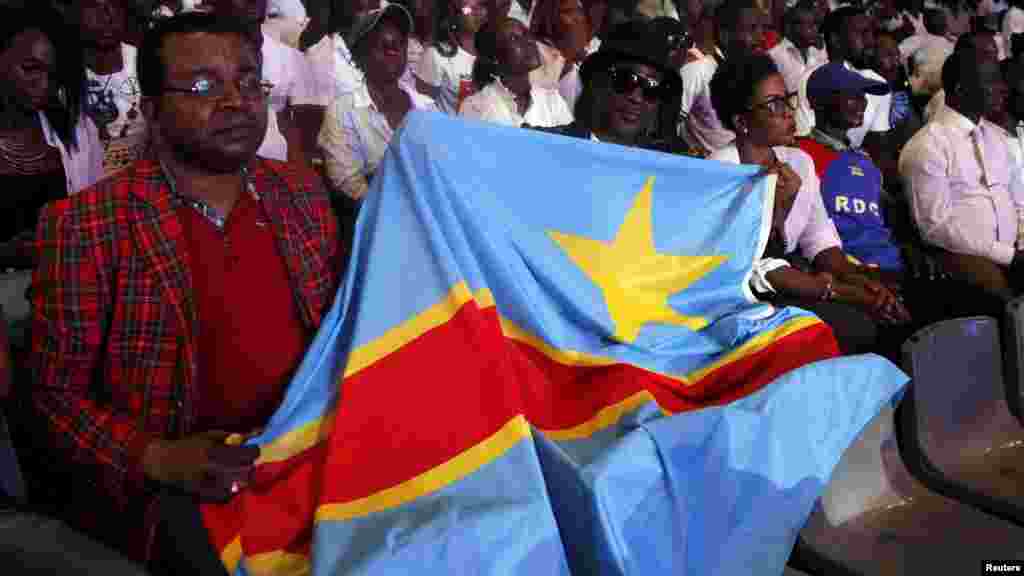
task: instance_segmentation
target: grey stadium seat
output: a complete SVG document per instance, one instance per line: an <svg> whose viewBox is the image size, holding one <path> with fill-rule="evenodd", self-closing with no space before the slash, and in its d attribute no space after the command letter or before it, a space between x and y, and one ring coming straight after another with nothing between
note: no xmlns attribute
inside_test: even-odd
<svg viewBox="0 0 1024 576"><path fill-rule="evenodd" d="M808 563L796 566L810 573L897 576L912 574L974 574L983 559L1024 560L1024 529L930 491L910 474L902 462L894 428L894 414L899 411L888 408L866 426L857 440L846 452L800 535L795 556L810 559Z"/></svg>
<svg viewBox="0 0 1024 576"><path fill-rule="evenodd" d="M909 469L929 488L1024 526L1024 428L1011 412L1007 400L998 323L994 318L974 317L939 322L920 330L903 344L904 367L914 382L907 394L904 416L906 421L902 422L903 456Z"/></svg>

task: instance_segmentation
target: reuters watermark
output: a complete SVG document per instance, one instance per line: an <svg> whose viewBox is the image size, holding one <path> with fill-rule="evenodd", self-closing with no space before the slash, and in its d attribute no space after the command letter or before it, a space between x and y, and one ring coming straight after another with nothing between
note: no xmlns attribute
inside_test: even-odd
<svg viewBox="0 0 1024 576"><path fill-rule="evenodd" d="M1020 574L1024 575L1024 561L986 561L982 561L982 574Z"/></svg>

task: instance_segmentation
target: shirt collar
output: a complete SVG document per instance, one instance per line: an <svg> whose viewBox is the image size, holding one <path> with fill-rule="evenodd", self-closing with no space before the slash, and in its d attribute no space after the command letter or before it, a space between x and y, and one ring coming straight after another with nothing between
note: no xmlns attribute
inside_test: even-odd
<svg viewBox="0 0 1024 576"><path fill-rule="evenodd" d="M518 115L518 107L515 99L515 95L502 83L500 79L495 79L491 86L494 93L506 103L512 111ZM531 100L533 100L533 89L531 86Z"/></svg>
<svg viewBox="0 0 1024 576"><path fill-rule="evenodd" d="M367 108L376 111L378 110L370 95L366 84L362 84L351 93L352 101L352 105L354 109ZM412 109L424 109L429 107L434 102L430 97L421 94L405 85L399 84L399 87L409 96Z"/></svg>
<svg viewBox="0 0 1024 576"><path fill-rule="evenodd" d="M936 119L940 123L951 128L961 131L965 134L969 134L976 129L978 125L965 116L949 106L945 106L941 110Z"/></svg>

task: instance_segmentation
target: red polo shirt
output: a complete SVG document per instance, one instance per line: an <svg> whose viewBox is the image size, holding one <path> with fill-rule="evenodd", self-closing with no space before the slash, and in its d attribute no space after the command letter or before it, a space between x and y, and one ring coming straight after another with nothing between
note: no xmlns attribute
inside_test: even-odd
<svg viewBox="0 0 1024 576"><path fill-rule="evenodd" d="M299 313L286 266L276 246L271 227L259 202L248 194L243 193L229 215L223 230L219 230L196 210L186 206L178 210L191 260L193 291L199 326L197 337L198 365L197 431L216 429L244 433L263 427L282 399L285 388L304 353L308 336Z"/></svg>

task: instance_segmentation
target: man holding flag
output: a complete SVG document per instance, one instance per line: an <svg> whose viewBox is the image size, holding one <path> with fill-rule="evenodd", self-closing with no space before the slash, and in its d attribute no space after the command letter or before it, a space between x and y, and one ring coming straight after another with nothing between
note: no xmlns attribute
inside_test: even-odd
<svg viewBox="0 0 1024 576"><path fill-rule="evenodd" d="M66 201L47 208L39 226L40 261L33 280L33 401L42 418L52 474L66 480L49 495L73 523L139 560L150 559L160 498L178 498L187 505L163 507L170 514L187 512L192 499L224 500L245 487L258 447L225 445L229 433L249 433L263 425L278 406L287 385L336 290L343 257L328 197L315 175L296 166L255 158L267 126L267 87L262 81L260 51L238 25L201 13L188 13L160 22L147 36L140 52L140 82L153 142L153 155ZM193 573L195 559L177 554L183 545L174 539L203 536L194 504L191 530L165 531L154 566L173 572L171 561L180 560Z"/></svg>
<svg viewBox="0 0 1024 576"><path fill-rule="evenodd" d="M252 158L265 122L256 52L236 33L207 23L174 19L147 39L159 72L142 71L160 159L125 172L126 183L85 193L49 212L40 227L44 248L35 287L36 396L61 456L109 499L89 503L124 512L167 484L228 502L202 506L203 530L171 532L166 548L194 573L203 551L187 545L206 535L230 574L603 574L780 572L796 534L845 447L907 378L879 357L838 359L831 331L808 312L756 303L747 282L771 228L772 183L755 170L412 112L390 148L360 212L352 259L329 312L320 317L334 291L340 259L333 225L321 217L327 198L316 188L295 186L287 168ZM272 414L237 413L233 431L248 432L263 418L267 424L242 447L228 446L208 403L213 389L244 394L263 387L239 361L245 355L258 370L297 357L266 348L267 342L290 351L288 325L280 320L224 337L233 349L217 348L246 378L198 365L197 359L225 368L205 347L203 319L237 310L257 283L262 297L256 318L297 312L307 330L321 326ZM225 246L252 191L254 228L271 228L284 265L265 253L247 288L221 280L222 311L198 288L202 253L231 247L190 242L181 220L220 215ZM272 286L279 264L295 293ZM221 254L228 271L246 266L231 254ZM189 247L186 258L175 258L177 244Z"/></svg>
<svg viewBox="0 0 1024 576"><path fill-rule="evenodd" d="M251 486L225 505L203 506L204 525L230 574L780 574L797 534L845 448L908 378L879 356L838 358L830 329L804 310L757 304L747 282L767 240L771 220L772 180L751 169L499 126L463 122L434 114L411 113L393 141L360 211L352 259L337 299L274 417L251 443L261 448ZM643 96L644 78L625 94ZM602 59L617 51L616 42L607 42Z"/></svg>

